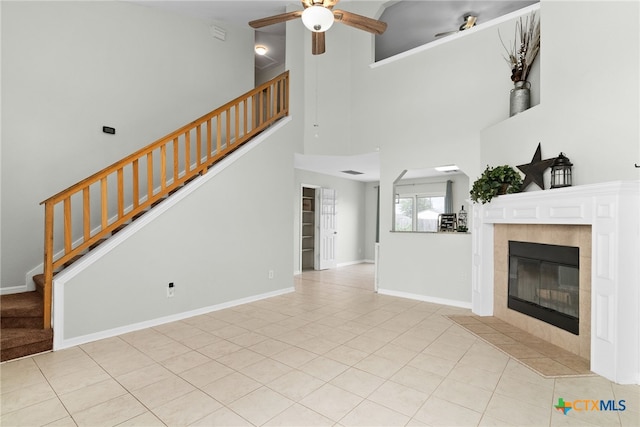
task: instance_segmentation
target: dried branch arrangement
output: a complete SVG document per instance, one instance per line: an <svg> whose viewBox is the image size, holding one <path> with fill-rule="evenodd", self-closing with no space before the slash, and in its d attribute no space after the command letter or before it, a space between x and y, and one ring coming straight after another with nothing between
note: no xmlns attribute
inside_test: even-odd
<svg viewBox="0 0 640 427"><path fill-rule="evenodd" d="M511 78L512 82L522 81L526 81L532 64L539 53L540 45L540 22L534 11L528 17L523 20L522 16L516 24L514 41L510 47L507 48L499 32L501 42L507 53L505 59L509 65L512 71Z"/></svg>

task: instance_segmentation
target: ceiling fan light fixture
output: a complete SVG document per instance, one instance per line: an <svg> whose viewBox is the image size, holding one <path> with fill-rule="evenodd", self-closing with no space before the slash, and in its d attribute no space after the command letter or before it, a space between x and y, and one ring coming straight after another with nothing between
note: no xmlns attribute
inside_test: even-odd
<svg viewBox="0 0 640 427"><path fill-rule="evenodd" d="M315 32L323 32L328 30L333 25L334 19L333 12L329 9L322 6L315 5L306 8L303 12L301 17L303 23L308 30Z"/></svg>

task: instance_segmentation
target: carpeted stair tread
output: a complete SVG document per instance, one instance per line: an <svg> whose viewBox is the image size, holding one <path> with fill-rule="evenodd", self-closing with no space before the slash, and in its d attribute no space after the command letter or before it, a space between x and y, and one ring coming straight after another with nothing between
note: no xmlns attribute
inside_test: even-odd
<svg viewBox="0 0 640 427"><path fill-rule="evenodd" d="M16 317L10 317L2 316L0 319L0 329L16 328L37 329L41 329L43 326L43 316L35 317L26 317L22 316Z"/></svg>
<svg viewBox="0 0 640 427"><path fill-rule="evenodd" d="M30 292L26 292L13 294L3 295L0 298L0 317L42 317L44 313L42 296L37 291L32 291Z"/></svg>
<svg viewBox="0 0 640 427"><path fill-rule="evenodd" d="M104 238L97 241L97 242L93 244L89 247L89 251L90 251L96 248L107 240L108 239Z"/></svg>
<svg viewBox="0 0 640 427"><path fill-rule="evenodd" d="M53 346L53 329L34 329L16 328L2 329L0 332L1 333L0 340L0 361L4 361L42 352L52 350Z"/></svg>
<svg viewBox="0 0 640 427"><path fill-rule="evenodd" d="M84 254L79 254L73 257L65 263L64 264L64 268L66 268L70 266L74 263L80 259L81 259Z"/></svg>
<svg viewBox="0 0 640 427"><path fill-rule="evenodd" d="M52 350L53 346L53 329L42 329L44 312L42 295L36 291L4 295L0 296L0 360L4 361L42 352Z"/></svg>

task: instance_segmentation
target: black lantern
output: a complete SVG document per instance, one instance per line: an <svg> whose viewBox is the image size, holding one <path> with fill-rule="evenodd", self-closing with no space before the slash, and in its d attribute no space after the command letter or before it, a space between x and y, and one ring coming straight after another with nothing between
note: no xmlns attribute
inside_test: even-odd
<svg viewBox="0 0 640 427"><path fill-rule="evenodd" d="M458 214L457 223L457 231L460 232L466 232L468 231L467 222L467 211L464 210L464 204Z"/></svg>
<svg viewBox="0 0 640 427"><path fill-rule="evenodd" d="M561 152L557 158L554 161L551 167L551 188L558 188L567 187L572 185L572 167L573 165L567 157Z"/></svg>

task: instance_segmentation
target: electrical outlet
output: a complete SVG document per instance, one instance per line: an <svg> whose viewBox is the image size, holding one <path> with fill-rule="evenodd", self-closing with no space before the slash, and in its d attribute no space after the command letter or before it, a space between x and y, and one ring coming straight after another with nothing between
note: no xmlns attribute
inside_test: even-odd
<svg viewBox="0 0 640 427"><path fill-rule="evenodd" d="M269 270L268 274L268 278L271 279L275 278L274 277L274 272L273 270Z"/></svg>
<svg viewBox="0 0 640 427"><path fill-rule="evenodd" d="M172 282L170 282L167 288L167 298L174 297L174 290L175 292L174 283Z"/></svg>

